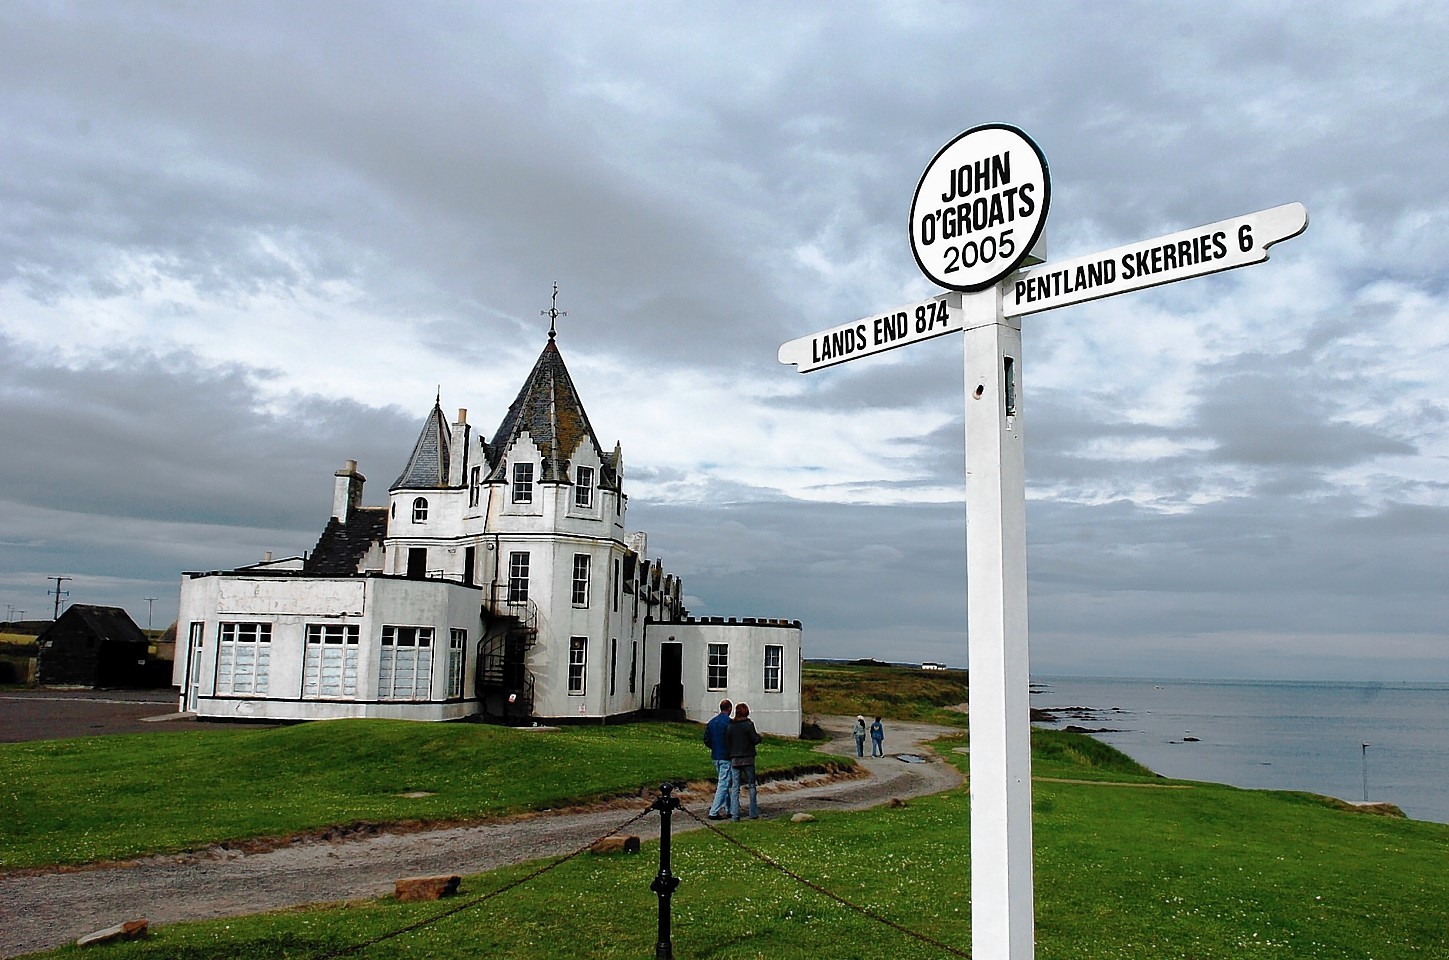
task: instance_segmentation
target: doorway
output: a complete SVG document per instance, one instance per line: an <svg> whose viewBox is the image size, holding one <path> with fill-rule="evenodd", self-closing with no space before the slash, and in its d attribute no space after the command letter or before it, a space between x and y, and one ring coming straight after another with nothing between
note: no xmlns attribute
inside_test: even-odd
<svg viewBox="0 0 1449 960"><path fill-rule="evenodd" d="M660 649L660 661L659 700L658 705L661 710L683 710L684 690L682 679L682 643L662 643Z"/></svg>
<svg viewBox="0 0 1449 960"><path fill-rule="evenodd" d="M193 622L190 626L184 711L195 712L198 705L202 662L204 622Z"/></svg>

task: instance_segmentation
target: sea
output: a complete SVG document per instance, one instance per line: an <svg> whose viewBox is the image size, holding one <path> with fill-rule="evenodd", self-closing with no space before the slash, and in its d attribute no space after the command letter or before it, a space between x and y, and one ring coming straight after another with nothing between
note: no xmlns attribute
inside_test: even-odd
<svg viewBox="0 0 1449 960"><path fill-rule="evenodd" d="M1246 788L1307 791L1353 802L1389 802L1413 818L1449 824L1449 684L1096 678L1032 676L1031 706L1057 714L1056 727L1081 726L1164 777L1219 782Z"/></svg>

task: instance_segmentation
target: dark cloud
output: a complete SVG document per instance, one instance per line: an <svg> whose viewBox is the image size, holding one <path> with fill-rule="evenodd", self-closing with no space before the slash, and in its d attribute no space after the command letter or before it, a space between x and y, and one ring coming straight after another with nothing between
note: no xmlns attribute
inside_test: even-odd
<svg viewBox="0 0 1449 960"><path fill-rule="evenodd" d="M946 493L963 485L961 341L950 337L802 378L774 360L778 343L930 294L907 250L905 213L924 162L962 128L991 119L1018 122L1039 141L1053 165L1052 255L1087 253L1296 199L1309 205L1313 226L1252 279L1143 295L1145 332L1108 310L1028 331L1023 370L1065 372L1070 384L1025 382L1032 620L1038 663L1049 672L1421 676L1442 650L1445 411L1443 227L1448 222L1446 15L1433 8L1213 9L1131 2L1108 9L1051 1L1030 9L961 9L803 4L691 10L309 3L203 6L6 4L0 18L0 342L9 365L0 387L0 588L35 593L48 575L75 573L74 597L175 597L175 573L308 549L326 517L334 469L358 458L375 502L403 464L426 408L397 409L394 382L434 381L400 345L469 380L441 386L489 429L532 360L551 283L559 279L570 359L592 408L623 394L669 411L668 428L690 439L710 417L681 383L741 383L738 414L698 463L644 463L625 423L595 423L602 435L623 436L636 526L709 614L801 617L809 654L964 661L964 509ZM178 334L261 310L291 311L299 358L218 333L213 354ZM786 431L871 423L842 446L791 441ZM868 505L929 494L945 504ZM745 450L758 462L726 462L723 450ZM1093 335L1052 334L1096 321Z"/></svg>

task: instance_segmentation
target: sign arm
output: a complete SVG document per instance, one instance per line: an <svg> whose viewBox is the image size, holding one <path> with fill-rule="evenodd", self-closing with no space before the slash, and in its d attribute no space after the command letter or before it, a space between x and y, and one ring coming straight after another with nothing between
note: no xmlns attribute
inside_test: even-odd
<svg viewBox="0 0 1449 960"><path fill-rule="evenodd" d="M1015 273L1003 282L1003 313L1008 316L1026 315L1267 261L1271 246L1305 232L1309 216L1303 203L1291 203L1057 263L1048 263Z"/></svg>

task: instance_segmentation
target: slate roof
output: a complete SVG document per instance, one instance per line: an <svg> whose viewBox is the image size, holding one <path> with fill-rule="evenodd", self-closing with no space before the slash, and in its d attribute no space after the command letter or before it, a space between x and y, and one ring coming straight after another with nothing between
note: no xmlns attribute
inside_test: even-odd
<svg viewBox="0 0 1449 960"><path fill-rule="evenodd" d="M618 483L618 449L612 454L603 453L554 339L551 335L530 374L485 451L490 469L489 480L505 480L503 457L510 445L525 431L539 447L543 458L539 481L569 481L569 458L585 438L592 443L603 466L599 483L600 487L616 488Z"/></svg>
<svg viewBox="0 0 1449 960"><path fill-rule="evenodd" d="M75 621L80 621L82 630L91 634L100 640L147 644L149 640L124 609L117 607L75 603L69 606L55 622L37 637L38 642L44 640L52 633L76 628Z"/></svg>
<svg viewBox="0 0 1449 960"><path fill-rule="evenodd" d="M303 570L304 575L323 577L351 576L358 574L358 564L373 543L380 543L386 537L388 524L388 507L359 507L352 510L346 523L341 522L335 517L330 519L313 550L304 563Z"/></svg>
<svg viewBox="0 0 1449 960"><path fill-rule="evenodd" d="M450 429L440 406L440 401L435 401L435 405L427 418L408 463L402 473L389 489L439 489L448 487L450 459Z"/></svg>

